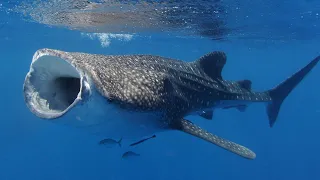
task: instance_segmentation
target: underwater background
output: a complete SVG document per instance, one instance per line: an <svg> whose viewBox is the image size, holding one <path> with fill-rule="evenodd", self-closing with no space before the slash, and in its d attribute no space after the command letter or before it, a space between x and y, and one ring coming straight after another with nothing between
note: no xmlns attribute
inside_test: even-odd
<svg viewBox="0 0 320 180"><path fill-rule="evenodd" d="M233 80L250 79L254 90L265 90L273 87L305 65L320 54L320 2L315 0L273 1L239 1L235 0L217 1L180 1L172 7L188 7L183 12L153 15L150 11L143 11L156 20L148 22L148 26L137 24L135 29L123 28L131 19L122 22L114 21L111 29L95 29L96 24L90 24L90 29L78 20L66 22L56 17L54 12L69 12L81 9L77 6L68 7L70 4L88 1L10 1L0 0L0 65L1 98L0 109L1 113L0 130L0 180L58 180L90 179L95 180L151 179L155 180L170 179L178 180L209 179L253 179L257 180L304 179L320 179L320 115L320 67L316 67L294 90L283 103L277 122L273 128L269 127L265 106L260 104L253 104L244 112L240 112L235 109L215 111L213 120L208 121L196 116L188 117L199 125L214 133L250 148L257 154L256 160L245 159L216 146L186 134L174 131L157 134L157 137L133 148L142 156L128 160L120 159L127 147L106 148L97 144L103 137L92 135L77 129L57 125L34 116L25 105L22 88L25 76L29 69L33 54L39 49L45 48L97 54L146 54L159 55L192 62L208 52L220 50L226 52L228 60L222 74L225 79ZM132 12L137 11L135 1L95 1L95 3L106 3L131 4ZM166 1L154 1L151 9L156 9L158 4ZM191 16L193 11L206 12L201 15ZM116 13L118 6L110 6ZM163 24L154 24L162 18ZM131 16L127 17L141 18L146 16ZM211 6L220 10L211 10ZM147 22L143 18L138 22ZM106 27L109 23L103 22ZM78 22L77 27L72 26ZM213 14L218 14L212 19Z"/></svg>

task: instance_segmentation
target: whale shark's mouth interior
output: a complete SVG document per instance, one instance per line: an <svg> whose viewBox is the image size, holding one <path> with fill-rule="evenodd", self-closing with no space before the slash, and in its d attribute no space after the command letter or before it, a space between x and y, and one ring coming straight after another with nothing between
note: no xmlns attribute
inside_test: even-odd
<svg viewBox="0 0 320 180"><path fill-rule="evenodd" d="M81 96L81 75L78 70L69 63L63 59L55 56L45 55L38 58L31 66L29 74L26 79L25 86L25 91L24 91L27 103L30 109L31 109L39 116L45 118L53 118L58 117L64 114L71 106L71 105L75 104L78 96Z"/></svg>

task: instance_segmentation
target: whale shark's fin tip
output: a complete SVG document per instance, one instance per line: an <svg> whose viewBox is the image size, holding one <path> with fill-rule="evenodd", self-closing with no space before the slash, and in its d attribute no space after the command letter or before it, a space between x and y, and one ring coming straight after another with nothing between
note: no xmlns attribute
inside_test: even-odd
<svg viewBox="0 0 320 180"><path fill-rule="evenodd" d="M290 93L304 78L316 65L320 60L320 56L318 56L305 66L290 77L281 83L276 87L266 92L270 93L269 94L272 100L270 104L268 104L267 108L267 112L269 120L269 123L270 127L273 127L275 123L282 104L285 99Z"/></svg>
<svg viewBox="0 0 320 180"><path fill-rule="evenodd" d="M254 159L256 158L256 154L254 152L247 148L226 139L224 139L205 130L191 122L187 120L183 119L177 123L176 123L174 128L202 139L206 141L214 144L234 153L248 159Z"/></svg>

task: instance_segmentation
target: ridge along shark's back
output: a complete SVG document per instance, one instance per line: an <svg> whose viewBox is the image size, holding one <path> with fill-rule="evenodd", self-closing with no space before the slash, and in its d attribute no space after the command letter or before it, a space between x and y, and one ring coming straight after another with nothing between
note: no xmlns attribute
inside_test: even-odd
<svg viewBox="0 0 320 180"><path fill-rule="evenodd" d="M205 140L246 158L253 159L257 156L249 149L208 132L189 121L184 119L186 115L207 109L237 107L254 102L263 102L268 104L268 113L271 125L274 124L282 102L293 89L313 68L319 61L320 57L318 57L274 89L262 92L255 92L251 90L251 80L227 81L222 78L221 73L226 61L226 55L222 52L212 52L193 62L185 62L159 56L143 55L131 55L111 56L80 53L74 53L48 49L43 49L36 52L25 80L24 87L24 96L27 105L32 112L39 117L47 119L56 119L52 121L86 129L94 127L97 132L104 132L111 135L117 134L118 138L125 134L129 137L136 135L141 136L165 130L178 130L188 133ZM60 118L67 114L77 116L82 113L87 114L85 118ZM78 108L84 108L79 111L73 111ZM98 116L92 116L95 112Z"/></svg>

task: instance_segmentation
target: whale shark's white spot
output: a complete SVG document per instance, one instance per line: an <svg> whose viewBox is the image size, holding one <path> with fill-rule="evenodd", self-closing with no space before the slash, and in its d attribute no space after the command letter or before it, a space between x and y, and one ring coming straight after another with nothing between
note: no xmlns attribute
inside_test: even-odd
<svg viewBox="0 0 320 180"><path fill-rule="evenodd" d="M100 42L102 47L108 47L111 43L111 39L114 39L122 41L130 41L132 39L133 35L127 34L121 34L103 33L81 33L82 36L88 37L93 40L96 39L98 39Z"/></svg>

